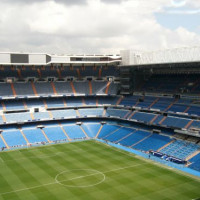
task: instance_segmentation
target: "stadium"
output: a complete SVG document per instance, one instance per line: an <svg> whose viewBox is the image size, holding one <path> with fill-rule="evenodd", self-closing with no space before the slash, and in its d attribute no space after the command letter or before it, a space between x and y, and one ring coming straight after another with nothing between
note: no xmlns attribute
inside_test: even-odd
<svg viewBox="0 0 200 200"><path fill-rule="evenodd" d="M200 198L200 96L200 48L183 48L152 52L136 52L128 50L121 51L119 55L64 55L29 53L0 53L0 151L0 199L155 199L168 199L187 200Z"/></svg>

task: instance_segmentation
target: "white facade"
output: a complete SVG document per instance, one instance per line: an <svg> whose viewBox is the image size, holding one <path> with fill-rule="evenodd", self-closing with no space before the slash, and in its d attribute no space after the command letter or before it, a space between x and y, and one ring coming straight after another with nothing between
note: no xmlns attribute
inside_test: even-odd
<svg viewBox="0 0 200 200"><path fill-rule="evenodd" d="M62 56L52 55L51 58L51 63L69 63L70 61L70 57L68 56Z"/></svg>
<svg viewBox="0 0 200 200"><path fill-rule="evenodd" d="M174 63L193 62L200 62L200 47L193 47L191 48L187 47L185 48L169 49L165 50L149 52L144 52L129 50L123 50L120 52L122 56L122 65L136 65L155 64Z"/></svg>
<svg viewBox="0 0 200 200"><path fill-rule="evenodd" d="M11 63L10 54L8 53L0 53L0 63L5 64Z"/></svg>
<svg viewBox="0 0 200 200"><path fill-rule="evenodd" d="M0 53L0 65L38 65L59 64L107 64L121 62L121 56L117 55L59 55L51 54L53 55L42 53L20 53L17 52L13 53Z"/></svg>
<svg viewBox="0 0 200 200"><path fill-rule="evenodd" d="M29 54L29 64L46 64L46 55L44 54Z"/></svg>

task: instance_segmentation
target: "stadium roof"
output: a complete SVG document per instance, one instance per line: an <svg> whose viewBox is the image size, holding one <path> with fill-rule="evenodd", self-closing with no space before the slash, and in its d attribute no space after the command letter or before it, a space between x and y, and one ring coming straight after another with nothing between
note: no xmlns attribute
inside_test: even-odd
<svg viewBox="0 0 200 200"><path fill-rule="evenodd" d="M144 52L131 50L123 50L120 52L122 57L122 65L140 65L159 64L178 63L198 62L200 62L200 47L185 47L183 48L169 49L157 51L148 52Z"/></svg>
<svg viewBox="0 0 200 200"><path fill-rule="evenodd" d="M0 65L38 65L59 64L109 64L121 62L121 56L117 55L58 55L54 54L36 53L14 53L6 52L8 53L3 52L5 53L0 53Z"/></svg>

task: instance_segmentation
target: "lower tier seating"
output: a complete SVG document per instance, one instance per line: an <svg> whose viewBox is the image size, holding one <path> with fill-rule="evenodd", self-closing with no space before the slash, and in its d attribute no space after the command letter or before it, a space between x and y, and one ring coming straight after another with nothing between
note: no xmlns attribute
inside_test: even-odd
<svg viewBox="0 0 200 200"><path fill-rule="evenodd" d="M200 153L199 153L191 159L189 160L191 163L191 165L189 165L190 168L195 170L200 171Z"/></svg>
<svg viewBox="0 0 200 200"><path fill-rule="evenodd" d="M138 130L134 132L130 135L119 142L121 144L125 146L129 146L130 147L135 145L146 137L150 135L151 135L151 133L146 131L140 130Z"/></svg>
<svg viewBox="0 0 200 200"><path fill-rule="evenodd" d="M50 123L45 123L44 126L30 125L21 125L21 128L18 126L10 128L3 128L0 139L0 148L6 148L16 147L20 146L25 145L48 142L49 143L60 141L70 141L76 139L98 138L132 148L137 150L144 151L151 151L149 150L159 151L165 154L176 157L180 159L188 159L190 163L189 167L195 170L200 171L199 162L200 164L200 146L196 144L186 141L171 138L165 135L152 133L151 131L144 129L139 129L135 127L128 127L115 124L105 124L103 125L98 122L85 122L80 125L76 125L75 123L62 122L59 124L56 122L52 122Z"/></svg>
<svg viewBox="0 0 200 200"><path fill-rule="evenodd" d="M40 129L35 128L37 127L32 127L30 128L26 128L22 129L25 136L29 142L30 143L36 143L43 142L47 142L47 140Z"/></svg>
<svg viewBox="0 0 200 200"><path fill-rule="evenodd" d="M98 123L84 123L82 126L82 127L89 137L92 138L96 137L96 136L100 130L101 125Z"/></svg>
<svg viewBox="0 0 200 200"><path fill-rule="evenodd" d="M157 151L157 150L165 145L171 141L172 140L168 137L161 135L153 134L146 139L134 146L133 148L138 149L143 151L147 151L152 150Z"/></svg>
<svg viewBox="0 0 200 200"><path fill-rule="evenodd" d="M161 152L168 155L176 157L181 159L185 159L190 155L196 151L200 148L199 145L194 144L187 142L179 140L176 141L172 143L171 144L160 151Z"/></svg>
<svg viewBox="0 0 200 200"><path fill-rule="evenodd" d="M8 130L10 131L6 131L2 133L2 135L6 142L8 146L14 146L23 145L27 145L27 143L25 139L23 137L20 131L18 130Z"/></svg>
<svg viewBox="0 0 200 200"><path fill-rule="evenodd" d="M84 134L84 133L80 127L80 126L75 125L71 124L73 125L63 125L63 127L68 136L72 139L80 139L88 137Z"/></svg>

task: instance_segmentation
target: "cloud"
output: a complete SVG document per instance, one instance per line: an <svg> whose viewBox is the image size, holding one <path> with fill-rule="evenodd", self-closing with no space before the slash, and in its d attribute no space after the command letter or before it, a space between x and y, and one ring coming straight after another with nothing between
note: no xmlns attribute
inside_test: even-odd
<svg viewBox="0 0 200 200"><path fill-rule="evenodd" d="M98 0L76 1L76 6L63 6L62 1L34 0L34 3L26 4L28 3L18 4L14 3L10 0L6 0L7 3L0 2L0 9L5 11L0 13L0 51L16 51L37 52L77 54L82 53L118 53L122 49L155 50L165 48L170 48L182 46L191 46L200 43L200 36L196 33L191 32L181 26L174 30L170 30L159 24L154 15L155 12L161 11L170 3L166 3L166 0L126 0L116 3L106 3L105 0ZM70 1L64 1L69 3Z"/></svg>
<svg viewBox="0 0 200 200"><path fill-rule="evenodd" d="M122 1L127 1L125 0L101 0L101 2L111 4L118 4L124 2Z"/></svg>
<svg viewBox="0 0 200 200"><path fill-rule="evenodd" d="M183 14L188 15L192 15L200 13L200 9L190 9L192 10L188 9L186 10L171 10L167 11L167 13L172 14L181 14L182 15Z"/></svg>
<svg viewBox="0 0 200 200"><path fill-rule="evenodd" d="M87 3L87 0L1 0L1 3L10 4L24 4L28 5L38 3L49 2L53 1L60 4L71 5L83 5Z"/></svg>
<svg viewBox="0 0 200 200"><path fill-rule="evenodd" d="M171 0L171 4L164 8L162 11L169 14L179 14L192 15L200 13L200 1L192 0Z"/></svg>
<svg viewBox="0 0 200 200"><path fill-rule="evenodd" d="M171 4L175 7L181 7L186 5L187 1L188 0L171 0Z"/></svg>

